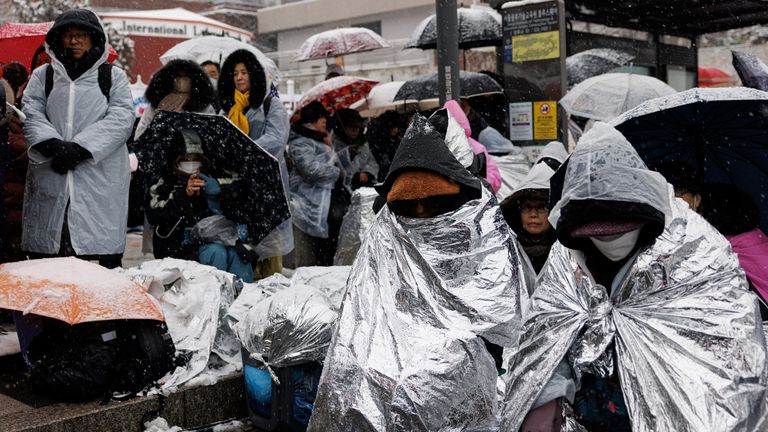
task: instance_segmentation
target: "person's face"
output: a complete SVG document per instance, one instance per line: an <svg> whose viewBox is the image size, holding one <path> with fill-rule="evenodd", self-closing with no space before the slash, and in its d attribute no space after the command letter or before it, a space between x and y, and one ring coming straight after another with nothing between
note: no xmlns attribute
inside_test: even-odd
<svg viewBox="0 0 768 432"><path fill-rule="evenodd" d="M217 67L215 65L211 64L207 64L202 67L204 71L211 79L218 80L219 76L219 71Z"/></svg>
<svg viewBox="0 0 768 432"><path fill-rule="evenodd" d="M697 211L701 203L701 195L690 191L685 189L675 190L675 195L680 198L684 200L689 206L692 210Z"/></svg>
<svg viewBox="0 0 768 432"><path fill-rule="evenodd" d="M62 41L64 49L72 49L73 57L78 60L82 58L92 47L92 42L90 34L87 30L79 27L71 27L63 33Z"/></svg>
<svg viewBox="0 0 768 432"><path fill-rule="evenodd" d="M534 236L544 234L551 228L547 218L548 214L547 204L543 201L529 201L531 200L522 202L520 209L520 216L523 229L530 234Z"/></svg>
<svg viewBox="0 0 768 432"><path fill-rule="evenodd" d="M236 89L242 93L246 92L250 90L250 80L249 73L247 69L243 63L239 63L235 65L234 74L234 81Z"/></svg>
<svg viewBox="0 0 768 432"><path fill-rule="evenodd" d="M317 121L313 122L312 125L315 129L316 130L322 132L326 132L327 134L327 119L324 117L320 117Z"/></svg>
<svg viewBox="0 0 768 432"><path fill-rule="evenodd" d="M361 128L357 126L350 126L348 127L344 127L344 131L347 137L348 137L352 140L353 140L357 139L360 134Z"/></svg>

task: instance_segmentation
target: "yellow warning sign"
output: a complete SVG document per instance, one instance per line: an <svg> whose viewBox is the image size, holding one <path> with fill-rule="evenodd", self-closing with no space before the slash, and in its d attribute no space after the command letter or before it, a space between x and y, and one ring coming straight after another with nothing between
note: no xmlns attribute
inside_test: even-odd
<svg viewBox="0 0 768 432"><path fill-rule="evenodd" d="M533 112L534 122L534 140L557 140L557 103L554 101L545 101L541 102L534 102Z"/></svg>
<svg viewBox="0 0 768 432"><path fill-rule="evenodd" d="M559 31L551 31L549 32L537 33L513 36L511 41L512 43L512 62L522 62L560 58L560 38Z"/></svg>

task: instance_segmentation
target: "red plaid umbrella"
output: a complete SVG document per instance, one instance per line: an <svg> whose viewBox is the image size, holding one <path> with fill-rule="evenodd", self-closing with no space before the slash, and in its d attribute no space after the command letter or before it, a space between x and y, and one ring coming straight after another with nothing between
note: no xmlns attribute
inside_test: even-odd
<svg viewBox="0 0 768 432"><path fill-rule="evenodd" d="M13 23L9 22L0 26L0 62L7 63L13 61L17 61L30 68L33 54L39 47L45 43L45 36L54 22L32 23ZM109 51L108 62L111 63L118 58L118 53L109 45Z"/></svg>
<svg viewBox="0 0 768 432"><path fill-rule="evenodd" d="M337 110L344 108L348 108L354 103L366 97L370 91L379 81L353 76L339 76L324 81L316 85L305 93L295 107L295 112L290 121L295 123L298 119L301 108L314 101L319 101L332 114Z"/></svg>

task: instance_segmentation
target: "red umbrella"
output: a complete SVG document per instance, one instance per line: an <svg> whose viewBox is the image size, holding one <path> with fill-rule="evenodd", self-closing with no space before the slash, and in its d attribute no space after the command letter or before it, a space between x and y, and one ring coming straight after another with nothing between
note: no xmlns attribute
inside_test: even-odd
<svg viewBox="0 0 768 432"><path fill-rule="evenodd" d="M31 67L31 61L35 51L45 43L45 36L54 22L34 23L9 23L0 26L0 62L6 63L14 61L20 62L26 66ZM107 61L111 63L118 58L118 53L109 45L109 55Z"/></svg>
<svg viewBox="0 0 768 432"><path fill-rule="evenodd" d="M353 27L349 28L340 28L327 31L314 35L309 38L301 45L295 58L296 61L304 61L324 58L385 48L390 46L388 42L376 33L366 28L358 27Z"/></svg>
<svg viewBox="0 0 768 432"><path fill-rule="evenodd" d="M366 97L370 91L379 81L353 76L339 76L323 81L306 92L304 94L295 107L295 112L291 120L293 122L298 121L300 109L314 101L318 101L322 103L326 109L332 114L337 110L344 108L348 108L354 103Z"/></svg>
<svg viewBox="0 0 768 432"><path fill-rule="evenodd" d="M734 81L733 77L725 71L715 67L698 67L698 87L708 87L728 85L732 85Z"/></svg>

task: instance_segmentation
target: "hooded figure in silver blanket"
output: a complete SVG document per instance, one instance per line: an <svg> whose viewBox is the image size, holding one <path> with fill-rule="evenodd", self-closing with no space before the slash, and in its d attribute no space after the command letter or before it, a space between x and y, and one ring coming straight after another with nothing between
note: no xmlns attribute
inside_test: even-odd
<svg viewBox="0 0 768 432"><path fill-rule="evenodd" d="M494 346L514 346L527 290L522 282L519 254L490 189L472 176L449 150L442 136L422 117L417 115L398 149L386 181L376 189L387 201L361 246L350 275L336 332L329 348L309 429L316 432L357 431L469 431L493 423L497 418L497 368L489 351Z"/></svg>
<svg viewBox="0 0 768 432"><path fill-rule="evenodd" d="M527 311L517 354L510 359L501 431L665 431L710 432L766 430L766 346L755 297L748 291L745 276L726 240L680 199L675 199L672 190L660 174L648 170L631 145L618 131L604 123L598 123L583 136L568 163L562 197L550 214L550 221L557 230L559 242L554 246L538 280Z"/></svg>

